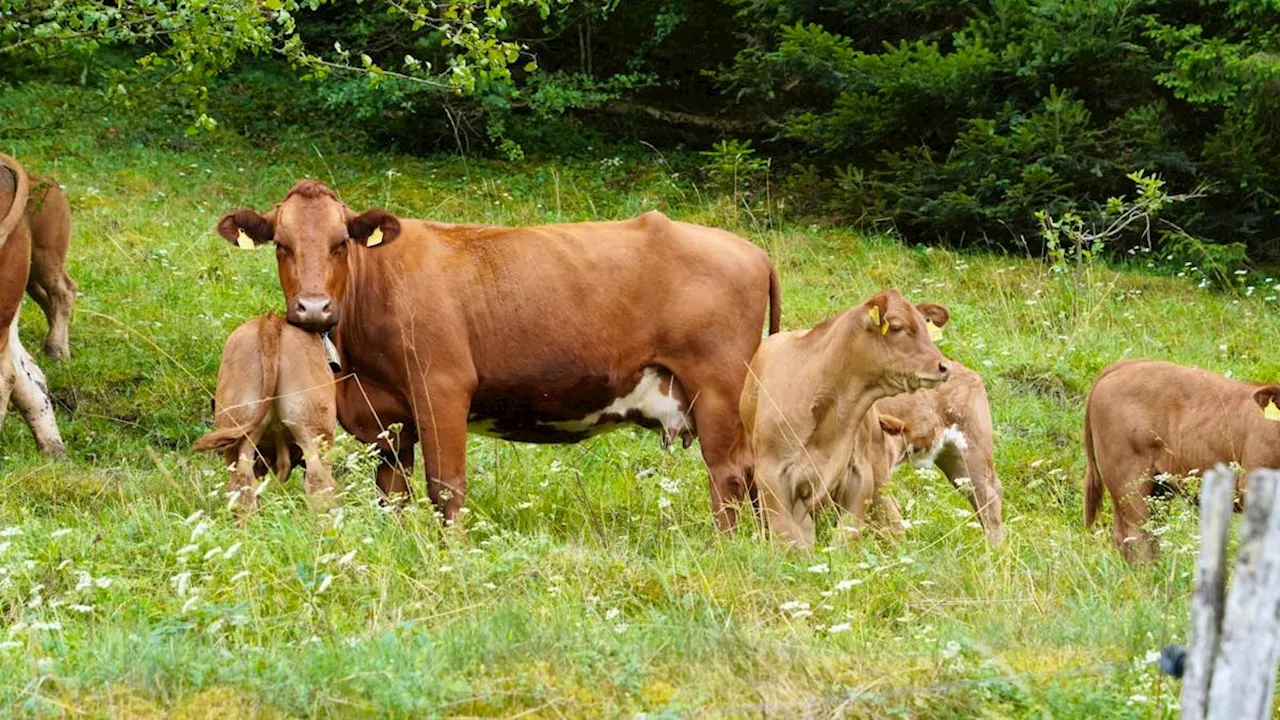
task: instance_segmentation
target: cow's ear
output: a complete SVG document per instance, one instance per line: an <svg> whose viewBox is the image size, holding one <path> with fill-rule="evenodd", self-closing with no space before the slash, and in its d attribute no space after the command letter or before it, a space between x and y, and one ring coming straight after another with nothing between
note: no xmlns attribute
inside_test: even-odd
<svg viewBox="0 0 1280 720"><path fill-rule="evenodd" d="M347 220L348 235L354 240L363 243L368 247L372 247L392 241L399 235L401 227L399 219L395 216L382 210L372 209Z"/></svg>
<svg viewBox="0 0 1280 720"><path fill-rule="evenodd" d="M943 306L933 303L920 303L916 307L923 316L935 326L942 329L949 322L949 311Z"/></svg>
<svg viewBox="0 0 1280 720"><path fill-rule="evenodd" d="M860 306L859 311L862 315L864 327L869 330L873 330L886 335L889 325L887 317L888 309L888 296L882 292L869 299Z"/></svg>
<svg viewBox="0 0 1280 720"><path fill-rule="evenodd" d="M906 426L905 422L898 418L890 415L881 414L879 417L879 423L881 428L886 435L897 436L901 435L905 432Z"/></svg>
<svg viewBox="0 0 1280 720"><path fill-rule="evenodd" d="M248 249L272 241L274 236L271 219L263 216L253 210L244 209L227 213L220 220L217 226L218 233L228 242L244 249Z"/></svg>
<svg viewBox="0 0 1280 720"><path fill-rule="evenodd" d="M1253 397L1267 419L1275 421L1280 421L1280 386L1274 385L1270 385L1259 388L1255 393Z"/></svg>

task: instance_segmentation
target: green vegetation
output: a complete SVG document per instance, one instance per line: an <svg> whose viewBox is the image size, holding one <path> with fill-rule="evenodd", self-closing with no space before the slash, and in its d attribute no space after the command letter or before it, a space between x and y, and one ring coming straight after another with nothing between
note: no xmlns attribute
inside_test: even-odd
<svg viewBox="0 0 1280 720"><path fill-rule="evenodd" d="M16 414L0 429L0 706L30 716L485 716L567 717L708 715L967 717L1174 717L1178 685L1158 676L1148 655L1184 635L1197 523L1189 503L1174 499L1156 521L1166 553L1154 567L1128 568L1111 545L1109 527L1081 528L1079 427L1085 394L1096 371L1119 357L1156 356L1247 377L1274 378L1280 369L1276 280L1233 276L1225 290L1141 251L1121 267L1069 252L1055 264L904 244L893 238L789 221L767 222L700 191L683 169L706 158L635 150L550 162L515 163L340 151L328 139L249 142L222 130L190 138L177 126L88 115L68 134L23 137L4 148L67 186L75 223L70 271L83 289L72 324L72 361L63 367L45 363L72 461L53 464L40 457ZM301 175L324 179L356 207L381 206L407 216L516 224L625 217L656 208L680 218L732 228L770 250L784 282L784 327L805 327L888 285L952 310L943 351L984 374L997 425L997 467L1006 488L1006 545L990 550L967 506L936 472L902 471L891 488L911 525L903 542L878 539L833 548L828 527L811 556L786 552L763 542L748 522L727 538L712 532L704 471L696 449L663 454L654 434L623 431L574 446L536 447L472 438L466 537L443 532L424 504L393 513L378 506L368 454L348 437L332 453L342 493L340 514L318 518L307 511L298 481L269 483L260 512L242 529L226 509L222 461L185 452L210 421L209 401L223 339L243 319L281 304L271 253L236 251L212 232L218 215L237 206L269 207ZM85 101L73 92L38 88L0 95L0 110L27 121ZM28 302L21 331L27 347L38 347L44 321Z"/></svg>

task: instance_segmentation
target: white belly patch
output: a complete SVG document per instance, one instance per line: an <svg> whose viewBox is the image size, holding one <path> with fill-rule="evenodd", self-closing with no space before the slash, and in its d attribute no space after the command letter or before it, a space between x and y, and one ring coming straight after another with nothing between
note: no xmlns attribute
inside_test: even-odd
<svg viewBox="0 0 1280 720"><path fill-rule="evenodd" d="M664 448L679 437L688 446L696 435L690 413L689 403L682 387L670 372L658 367L647 367L642 371L640 380L627 395L616 398L608 405L577 420L538 422L521 434L537 434L542 429L552 442L570 442L610 431L623 424L632 423L656 429L660 432ZM470 433L505 439L522 439L504 431L501 423L486 419L475 419L467 425Z"/></svg>
<svg viewBox="0 0 1280 720"><path fill-rule="evenodd" d="M931 447L921 450L912 448L910 458L913 465L920 469L925 469L933 466L938 456L946 447L950 446L961 452L968 451L968 442L966 437L957 425L951 425L942 432Z"/></svg>

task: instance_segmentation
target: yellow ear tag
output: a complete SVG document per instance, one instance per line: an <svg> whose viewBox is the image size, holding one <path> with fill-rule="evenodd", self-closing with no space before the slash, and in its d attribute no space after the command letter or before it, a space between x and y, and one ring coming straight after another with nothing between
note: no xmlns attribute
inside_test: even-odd
<svg viewBox="0 0 1280 720"><path fill-rule="evenodd" d="M254 249L255 245L251 238L241 229L239 232L236 240L239 247L247 250Z"/></svg>
<svg viewBox="0 0 1280 720"><path fill-rule="evenodd" d="M373 247L383 242L383 232L380 226L371 233L366 242L366 247Z"/></svg>
<svg viewBox="0 0 1280 720"><path fill-rule="evenodd" d="M1269 420L1276 421L1280 421L1280 408L1277 407L1273 398L1264 409L1264 417Z"/></svg>
<svg viewBox="0 0 1280 720"><path fill-rule="evenodd" d="M877 306L872 306L869 311L869 314L874 323L880 324L880 315L879 310Z"/></svg>
<svg viewBox="0 0 1280 720"><path fill-rule="evenodd" d="M885 321L882 321L880 328L882 336L887 334L890 328L890 326L886 319Z"/></svg>
<svg viewBox="0 0 1280 720"><path fill-rule="evenodd" d="M936 343L942 338L943 334L942 328L938 327L930 320L926 319L926 325L929 337L931 341Z"/></svg>

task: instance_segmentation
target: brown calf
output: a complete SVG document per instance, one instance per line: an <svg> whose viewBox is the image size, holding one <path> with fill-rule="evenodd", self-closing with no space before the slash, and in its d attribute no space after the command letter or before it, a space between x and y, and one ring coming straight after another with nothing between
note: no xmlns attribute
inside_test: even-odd
<svg viewBox="0 0 1280 720"><path fill-rule="evenodd" d="M320 337L285 324L280 317L271 314L242 323L225 342L214 401L216 430L199 438L192 451L222 450L232 468L228 488L240 513L256 506L255 482L270 469L281 482L287 479L298 460L305 461L304 488L310 505L319 513L331 506L335 487L331 472L321 456L321 443L332 443L336 419L334 384Z"/></svg>
<svg viewBox="0 0 1280 720"><path fill-rule="evenodd" d="M985 385L977 372L952 361L950 379L939 387L884 399L876 402L876 408L901 420L904 424L905 455L918 467L937 466L974 507L989 543L999 545L1003 538L1001 521L1002 487L994 469L993 428Z"/></svg>
<svg viewBox="0 0 1280 720"><path fill-rule="evenodd" d="M737 411L747 367L767 321L771 332L778 327L780 291L775 270L765 251L726 231L671 220L656 211L622 222L593 222L517 228L450 224L401 218L379 209L356 214L322 183L304 179L267 214L244 209L224 215L217 228L227 241L242 246L273 242L290 323L315 331L332 331L344 372L352 377L339 385L339 420L358 440L378 443L385 454L378 485L389 494L407 493L415 445L421 440L428 495L448 523L457 518L466 494L466 436L470 432L521 442L573 443L630 422L666 425L675 391L663 392L663 377L675 378L693 421L709 473L712 510L721 529L737 522L737 502L746 496L751 459ZM388 441L383 431L399 422L404 430Z"/></svg>
<svg viewBox="0 0 1280 720"><path fill-rule="evenodd" d="M1096 518L1104 484L1111 497L1114 510L1114 538L1128 562L1152 561L1159 551L1154 536L1143 527L1149 518L1148 499L1156 489L1180 487L1180 478L1220 463L1237 462L1246 470L1280 467L1280 386L1243 382L1202 370L1151 360L1126 360L1103 369L1088 396L1084 424L1087 471L1084 482L1084 521L1090 527Z"/></svg>
<svg viewBox="0 0 1280 720"><path fill-rule="evenodd" d="M887 479L893 463L883 433L901 432L900 424L882 420L873 410L873 403L881 398L939 385L949 377L950 365L930 340L925 317L941 328L949 320L946 309L934 304L913 305L897 292L889 289L842 314L825 320L811 330L783 333L765 339L752 361L749 378L742 395L740 410L755 456L754 480L764 520L769 530L798 547L811 547L814 541L813 512L832 501L849 516L841 524L842 532L857 535L864 525L868 504Z"/></svg>
<svg viewBox="0 0 1280 720"><path fill-rule="evenodd" d="M4 418L11 398L30 427L40 452L59 457L66 453L57 425L44 374L21 344L19 337L19 311L24 290L29 282L32 257L32 229L27 210L31 192L31 178L17 161L0 153L0 424Z"/></svg>

